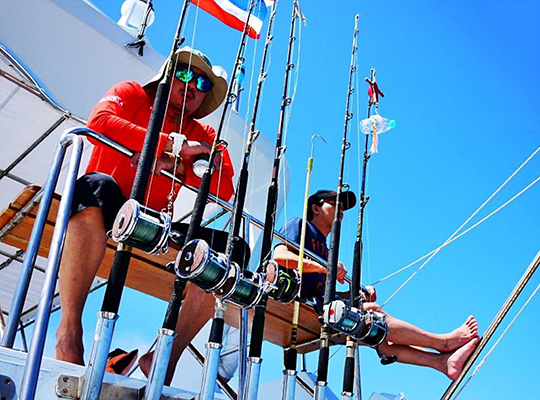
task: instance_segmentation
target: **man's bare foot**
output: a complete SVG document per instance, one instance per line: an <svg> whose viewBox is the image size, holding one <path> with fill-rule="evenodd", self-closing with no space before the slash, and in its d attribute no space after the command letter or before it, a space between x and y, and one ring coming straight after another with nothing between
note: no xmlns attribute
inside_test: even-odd
<svg viewBox="0 0 540 400"><path fill-rule="evenodd" d="M149 352L140 357L139 362L139 369L140 367L142 373L147 377L149 376L151 364L153 357L154 352Z"/></svg>
<svg viewBox="0 0 540 400"><path fill-rule="evenodd" d="M75 335L66 334L64 335L57 336L57 344L54 350L54 358L58 360L64 361L80 365L84 365L84 361L83 357L84 353L84 349L81 336Z"/></svg>
<svg viewBox="0 0 540 400"><path fill-rule="evenodd" d="M474 338L478 336L478 325L476 320L471 314L467 319L462 325L453 331L449 333L441 335L444 341L444 346L440 349L436 349L443 353L451 352L461 347L465 344L469 342Z"/></svg>
<svg viewBox="0 0 540 400"><path fill-rule="evenodd" d="M480 339L477 336L464 345L453 352L446 355L446 370L445 374L452 380L454 380L458 377L462 370L465 363L472 353L478 344Z"/></svg>

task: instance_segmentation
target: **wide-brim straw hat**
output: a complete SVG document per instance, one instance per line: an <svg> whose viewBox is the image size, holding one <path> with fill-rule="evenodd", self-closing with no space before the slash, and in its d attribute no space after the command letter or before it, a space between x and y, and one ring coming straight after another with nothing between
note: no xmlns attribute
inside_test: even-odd
<svg viewBox="0 0 540 400"><path fill-rule="evenodd" d="M176 65L182 64L196 67L204 73L212 83L212 87L199 107L191 116L196 119L202 118L208 115L218 108L225 98L227 93L227 84L226 80L222 75L225 73L221 67L212 66L211 62L207 56L199 50L193 49L188 45L177 50L175 54L176 60ZM162 66L157 74L142 86L146 87L157 84L164 77L168 59Z"/></svg>

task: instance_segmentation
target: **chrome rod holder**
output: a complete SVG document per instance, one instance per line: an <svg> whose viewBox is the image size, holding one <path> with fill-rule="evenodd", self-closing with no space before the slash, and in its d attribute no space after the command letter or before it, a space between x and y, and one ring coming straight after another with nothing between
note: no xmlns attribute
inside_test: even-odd
<svg viewBox="0 0 540 400"><path fill-rule="evenodd" d="M98 314L98 321L97 321L93 344L87 369L85 374L81 397L81 400L98 400L100 395L107 361L115 325L118 318L117 314L109 312L100 311Z"/></svg>
<svg viewBox="0 0 540 400"><path fill-rule="evenodd" d="M262 363L262 359L258 357L250 357L248 360L248 369L246 379L246 383L245 387L246 393L245 398L248 400L257 400L258 396L258 392L260 376Z"/></svg>
<svg viewBox="0 0 540 400"><path fill-rule="evenodd" d="M294 400L295 398L296 385L297 371L295 370L284 370L283 373L284 374L283 379L282 400Z"/></svg>
<svg viewBox="0 0 540 400"><path fill-rule="evenodd" d="M220 356L222 345L219 343L210 342L206 344L207 351L204 371L202 379L200 394L198 400L213 400L215 393L217 376L219 367Z"/></svg>
<svg viewBox="0 0 540 400"><path fill-rule="evenodd" d="M143 400L160 400L168 367L173 345L176 335L176 333L172 330L161 328L158 332L158 339L152 362Z"/></svg>

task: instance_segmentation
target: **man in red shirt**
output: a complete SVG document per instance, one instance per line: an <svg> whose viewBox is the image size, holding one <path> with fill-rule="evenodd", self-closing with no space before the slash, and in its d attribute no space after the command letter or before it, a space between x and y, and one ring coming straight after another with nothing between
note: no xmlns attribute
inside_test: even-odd
<svg viewBox="0 0 540 400"><path fill-rule="evenodd" d="M107 239L106 232L110 230L119 209L129 197L156 93L157 85L164 75L166 62L159 73L143 86L136 82L122 82L112 87L96 105L92 111L87 126L135 152L136 156L130 159L121 155L114 150L96 143L84 176L77 181L59 276L62 307L62 315L56 338L55 358L82 365L84 355L81 317L88 292L105 253ZM227 81L212 68L210 60L200 51L184 47L176 52L175 75L173 79L167 110L157 146L155 167L149 181L144 205L159 211L168 205L171 191L176 196L180 187L161 174L161 170L175 171L187 185L199 186L200 180L193 172L192 165L196 156L209 153L215 136L213 128L196 120L211 113L224 101L227 90ZM177 327L178 335L174 345L168 382L172 379L175 365L184 349L212 314L214 301L213 297L190 283L187 290L184 304ZM210 191L222 199L229 200L234 191L232 180L234 173L230 157L226 149L216 160Z"/></svg>

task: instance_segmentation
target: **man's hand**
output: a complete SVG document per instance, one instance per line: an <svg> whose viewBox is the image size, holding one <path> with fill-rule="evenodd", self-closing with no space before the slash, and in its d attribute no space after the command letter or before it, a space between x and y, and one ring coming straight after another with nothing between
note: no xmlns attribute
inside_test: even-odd
<svg viewBox="0 0 540 400"><path fill-rule="evenodd" d="M372 286L367 286L363 287L367 290L367 293L363 291L362 290L362 294L364 297L366 302L375 302L377 298L376 289Z"/></svg>
<svg viewBox="0 0 540 400"><path fill-rule="evenodd" d="M337 270L337 279L342 285L345 281L344 280L346 276L348 271L347 270L342 262L338 261Z"/></svg>
<svg viewBox="0 0 540 400"><path fill-rule="evenodd" d="M163 152L160 157L155 160L155 166L154 164L153 174L159 175L162 170L168 171L172 171L175 165L175 159L174 155L170 153ZM136 168L139 162L140 158L140 153L136 152L132 158L130 163L131 167Z"/></svg>
<svg viewBox="0 0 540 400"><path fill-rule="evenodd" d="M194 162L198 155L203 154L210 154L211 150L211 145L206 142L202 142L188 140L184 142L182 149L181 154L182 159L186 159L191 165ZM217 171L221 166L221 152L216 152L214 159L214 166Z"/></svg>

